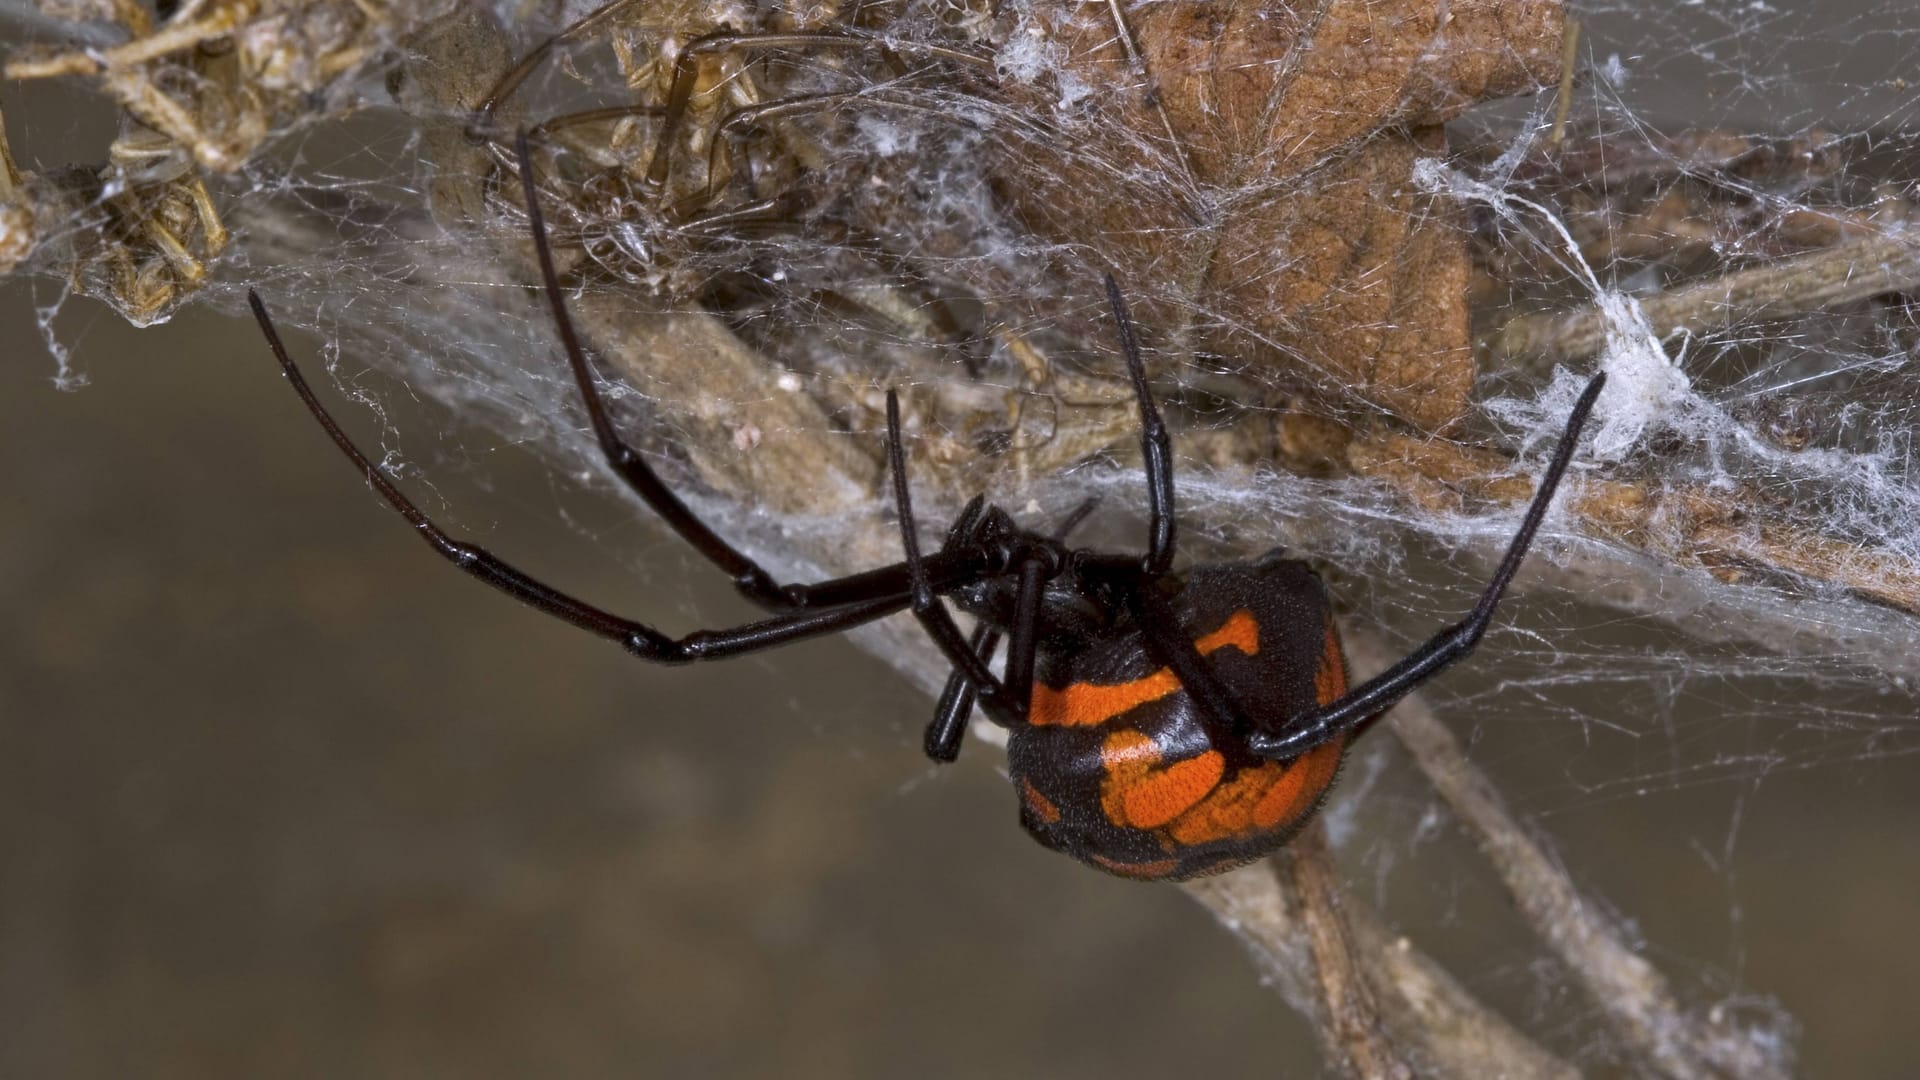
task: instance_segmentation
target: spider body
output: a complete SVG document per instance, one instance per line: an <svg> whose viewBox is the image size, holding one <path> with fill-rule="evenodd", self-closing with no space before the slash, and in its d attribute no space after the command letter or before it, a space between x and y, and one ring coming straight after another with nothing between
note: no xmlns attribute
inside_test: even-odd
<svg viewBox="0 0 1920 1080"><path fill-rule="evenodd" d="M1282 846L1317 809L1334 780L1348 742L1345 732L1290 760L1277 761L1249 751L1251 732L1221 722L1198 704L1133 620L1125 617L1111 626L1044 645L1026 722L1010 729L1008 767L1021 799L1021 824L1043 845L1122 877L1175 880L1216 873L1264 855ZM1205 565L1160 581L1179 626L1226 692L1246 705L1246 719L1265 730L1283 731L1290 719L1336 701L1347 689L1346 665L1323 585L1307 564L1274 554L1255 562Z"/></svg>
<svg viewBox="0 0 1920 1080"><path fill-rule="evenodd" d="M249 301L273 352L308 410L387 503L446 561L498 590L658 664L722 659L844 631L909 609L954 668L923 743L933 761L954 761L975 706L1010 732L1010 764L1025 827L1042 844L1119 876L1147 880L1180 879L1224 870L1280 847L1319 807L1353 735L1410 691L1474 649L1532 541L1605 379L1596 375L1579 400L1508 550L1473 610L1381 673L1352 688L1324 587L1307 565L1280 556L1174 570L1176 527L1171 441L1154 403L1124 299L1109 275L1107 293L1141 417L1149 534L1144 555L1103 553L1064 544L1085 505L1050 535L1028 530L980 496L964 507L937 551L923 556L912 506L897 395L888 392L886 446L904 561L817 584L783 584L696 517L614 428L565 304L542 221L526 137L518 145L521 179L546 295L589 419L610 468L676 532L769 614L753 624L674 637L557 590L484 549L445 534L354 446L307 386L255 294ZM952 619L949 601L978 620L970 640ZM989 664L1005 637L1004 672Z"/></svg>

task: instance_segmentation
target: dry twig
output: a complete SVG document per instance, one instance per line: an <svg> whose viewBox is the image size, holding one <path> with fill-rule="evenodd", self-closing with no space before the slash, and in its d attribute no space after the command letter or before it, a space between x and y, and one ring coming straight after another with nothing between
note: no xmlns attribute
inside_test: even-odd
<svg viewBox="0 0 1920 1080"><path fill-rule="evenodd" d="M1807 254L1732 272L1712 279L1636 299L1662 342L1680 335L1698 336L1834 309L1883 295L1920 289L1920 244L1899 229L1861 238ZM1498 362L1533 356L1569 361L1591 358L1605 348L1612 327L1603 311L1596 306L1563 313L1526 315L1508 321L1492 337L1486 349Z"/></svg>
<svg viewBox="0 0 1920 1080"><path fill-rule="evenodd" d="M1340 901L1349 930L1354 963L1375 995L1390 1045L1431 1080L1481 1080L1492 1075L1520 1080L1573 1080L1577 1071L1537 1045L1471 995L1430 956L1404 938L1391 934L1359 896L1344 891ZM1181 886L1244 943L1287 1005L1320 1023L1322 1005L1316 984L1312 945L1297 900L1282 883L1274 862L1268 859L1220 876L1188 882Z"/></svg>
<svg viewBox="0 0 1920 1080"><path fill-rule="evenodd" d="M1620 929L1593 904L1583 898L1557 859L1517 822L1492 784L1467 758L1458 741L1416 693L1390 711L1386 720L1454 813L1467 825L1532 930L1557 954L1650 1073L1687 1080L1734 1077L1770 1080L1787 1076L1782 1066L1744 1033L1690 1013L1679 1004L1662 974L1635 952ZM1350 654L1361 671L1384 669L1394 657L1367 634L1348 635Z"/></svg>
<svg viewBox="0 0 1920 1080"><path fill-rule="evenodd" d="M1311 822L1278 857L1298 901L1313 957L1321 1008L1320 1028L1327 1058L1342 1065L1349 1075L1370 1080L1409 1080L1414 1072L1388 1037L1371 989L1356 956L1342 905L1342 894L1322 819Z"/></svg>

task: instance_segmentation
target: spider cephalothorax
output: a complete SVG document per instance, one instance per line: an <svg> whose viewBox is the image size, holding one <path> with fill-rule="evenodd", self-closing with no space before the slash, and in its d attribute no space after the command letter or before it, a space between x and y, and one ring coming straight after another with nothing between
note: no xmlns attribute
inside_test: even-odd
<svg viewBox="0 0 1920 1080"><path fill-rule="evenodd" d="M534 607L620 644L641 659L666 663L725 658L848 629L910 609L955 668L924 739L930 758L954 760L975 706L1009 731L1009 770L1019 794L1023 824L1041 843L1123 877L1160 880L1218 872L1275 850L1317 810L1357 729L1475 646L1532 541L1605 379L1596 374L1579 400L1506 554L1473 611L1370 680L1349 688L1344 656L1323 584L1308 566L1275 553L1256 561L1203 564L1175 572L1176 526L1170 440L1154 403L1124 299L1110 276L1106 288L1141 416L1150 534L1144 556L1067 547L1066 537L1084 509L1050 533L1031 531L980 497L967 504L936 552L922 555L912 506L897 395L889 391L887 449L905 559L893 565L817 584L784 585L696 518L614 429L569 316L550 255L524 135L519 144L520 172L546 292L569 363L608 463L647 504L770 615L757 623L674 638L549 587L481 548L450 538L414 506L349 440L315 398L282 345L257 295L252 308L286 374L314 415L375 488L435 549L461 569ZM946 606L949 599L977 619L972 636L963 635ZM1004 669L997 675L989 664L1005 638Z"/></svg>

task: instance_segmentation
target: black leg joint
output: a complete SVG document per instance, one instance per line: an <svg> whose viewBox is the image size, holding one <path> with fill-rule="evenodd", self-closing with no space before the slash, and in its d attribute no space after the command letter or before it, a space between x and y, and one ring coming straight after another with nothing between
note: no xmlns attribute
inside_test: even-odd
<svg viewBox="0 0 1920 1080"><path fill-rule="evenodd" d="M933 718L927 726L923 740L923 750L929 758L938 763L950 763L957 759L968 721L976 700L976 691L964 672L956 668L945 684ZM1000 632L984 622L975 628L968 646L983 663L989 662L1000 641Z"/></svg>
<svg viewBox="0 0 1920 1080"><path fill-rule="evenodd" d="M691 643L686 647L679 647L669 638L662 634L643 628L636 628L628 632L622 643L628 653L638 658L660 663L677 664L687 663L699 658L699 647Z"/></svg>

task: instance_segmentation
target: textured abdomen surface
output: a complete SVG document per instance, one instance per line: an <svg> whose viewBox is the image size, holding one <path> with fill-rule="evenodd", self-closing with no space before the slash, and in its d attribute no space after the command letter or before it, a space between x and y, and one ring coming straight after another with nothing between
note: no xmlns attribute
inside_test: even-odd
<svg viewBox="0 0 1920 1080"><path fill-rule="evenodd" d="M1138 626L1121 625L1065 655L1048 657L1036 682L1028 724L1011 732L1010 771L1022 800L1022 823L1040 843L1118 875L1143 879L1183 879L1228 869L1279 848L1316 809L1337 774L1346 743L1339 739L1284 763L1258 758L1244 750L1249 731L1234 730L1204 715L1169 668L1155 661ZM1303 563L1274 559L1196 569L1172 599L1182 639L1190 640L1254 726L1279 732L1293 717L1346 691L1344 661L1321 583Z"/></svg>

